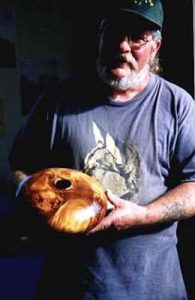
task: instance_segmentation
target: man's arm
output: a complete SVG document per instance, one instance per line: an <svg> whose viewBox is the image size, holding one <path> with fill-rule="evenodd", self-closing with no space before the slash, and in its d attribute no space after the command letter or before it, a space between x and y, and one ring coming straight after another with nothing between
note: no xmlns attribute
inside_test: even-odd
<svg viewBox="0 0 195 300"><path fill-rule="evenodd" d="M195 214L195 182L187 182L179 185L165 194L155 200L149 204L145 206L141 206L126 200L124 200L116 196L109 192L107 192L108 200L114 205L114 209L93 229L92 228L91 233L99 231L108 229L110 227L120 230L141 226L144 226L156 224L164 222L179 220L191 217Z"/></svg>

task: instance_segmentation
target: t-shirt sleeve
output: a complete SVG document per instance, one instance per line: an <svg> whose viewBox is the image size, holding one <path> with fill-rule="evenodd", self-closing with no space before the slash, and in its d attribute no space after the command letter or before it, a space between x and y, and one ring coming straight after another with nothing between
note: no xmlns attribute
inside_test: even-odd
<svg viewBox="0 0 195 300"><path fill-rule="evenodd" d="M175 150L172 159L171 163L172 175L172 179L175 184L191 181L195 181L195 103L191 96L184 91L181 98L177 105L178 123L177 138L176 137Z"/></svg>
<svg viewBox="0 0 195 300"><path fill-rule="evenodd" d="M11 150L8 157L8 161L10 165L10 170L23 170L27 172L32 173L38 170L47 165L47 161L49 145L49 123L47 117L47 110L43 107L45 107L45 99L40 98L37 102L33 109L26 119L13 140Z"/></svg>

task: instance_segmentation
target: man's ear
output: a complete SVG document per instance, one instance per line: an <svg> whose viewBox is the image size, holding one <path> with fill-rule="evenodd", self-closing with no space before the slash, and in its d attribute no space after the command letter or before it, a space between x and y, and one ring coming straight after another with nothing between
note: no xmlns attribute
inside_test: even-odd
<svg viewBox="0 0 195 300"><path fill-rule="evenodd" d="M151 50L151 60L153 60L158 52L161 46L161 40L158 40L154 42L152 47Z"/></svg>

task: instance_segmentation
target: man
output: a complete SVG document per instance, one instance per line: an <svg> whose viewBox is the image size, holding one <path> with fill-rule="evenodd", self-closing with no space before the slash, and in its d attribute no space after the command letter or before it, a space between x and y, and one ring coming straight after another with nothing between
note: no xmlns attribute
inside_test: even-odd
<svg viewBox="0 0 195 300"><path fill-rule="evenodd" d="M38 170L48 167L68 167L81 170L98 179L106 190L112 209L102 221L87 236L64 236L54 246L55 250L47 262L44 278L39 288L39 299L51 299L114 300L174 300L187 299L176 248L177 240L176 232L177 220L195 215L195 137L192 133L195 127L195 108L193 99L187 92L157 75L160 68L158 61L158 54L161 44L161 32L163 21L163 13L161 1L130 1L121 1L112 9L107 10L101 22L98 40L97 70L100 81L92 86L90 81L74 81L62 83L48 91L36 104L14 141L9 160L13 172L12 181L19 184L16 195L22 195L22 188L29 176Z"/></svg>

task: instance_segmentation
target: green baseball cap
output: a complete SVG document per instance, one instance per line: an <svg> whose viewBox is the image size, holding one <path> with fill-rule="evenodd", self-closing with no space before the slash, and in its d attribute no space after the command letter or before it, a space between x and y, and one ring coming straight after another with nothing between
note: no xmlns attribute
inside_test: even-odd
<svg viewBox="0 0 195 300"><path fill-rule="evenodd" d="M129 13L135 16L141 17L150 22L156 27L161 30L163 23L163 8L162 4L160 0L119 0L115 2L112 0L113 8L115 13L121 12L122 13Z"/></svg>

